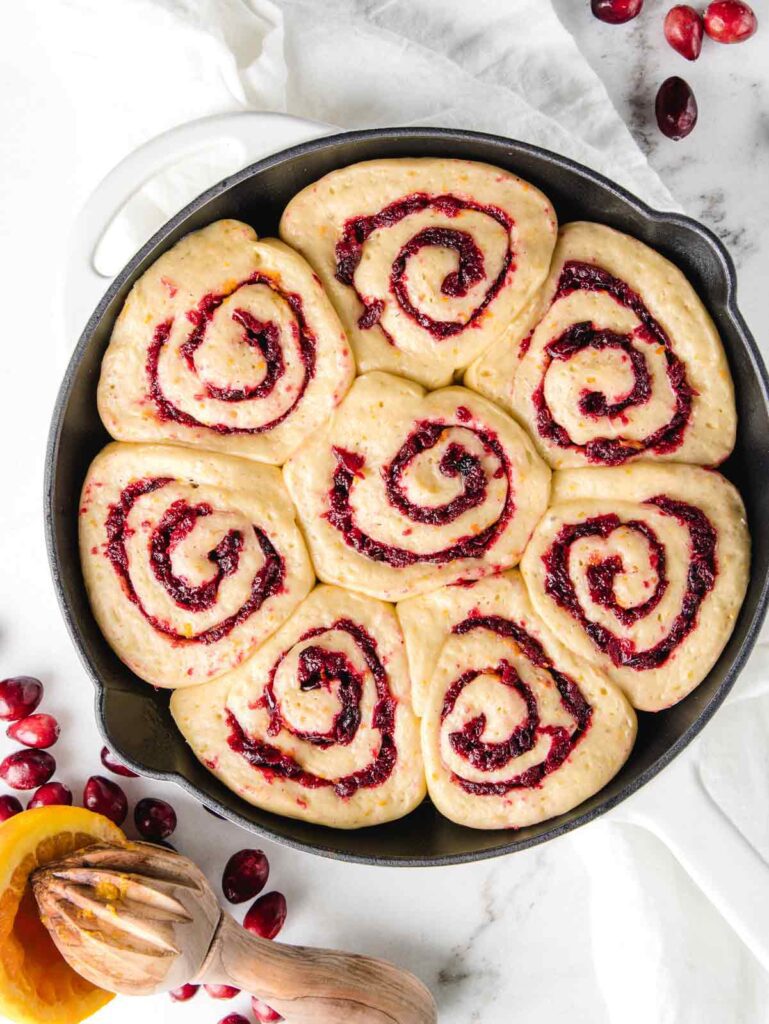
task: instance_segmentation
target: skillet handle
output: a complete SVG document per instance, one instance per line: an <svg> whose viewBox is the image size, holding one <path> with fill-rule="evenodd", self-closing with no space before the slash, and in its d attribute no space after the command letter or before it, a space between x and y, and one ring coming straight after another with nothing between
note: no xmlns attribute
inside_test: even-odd
<svg viewBox="0 0 769 1024"><path fill-rule="evenodd" d="M769 971L769 865L713 801L703 785L695 758L690 749L677 757L658 778L649 783L612 813L612 819L642 826L662 840L687 872L735 931L765 969Z"/></svg>
<svg viewBox="0 0 769 1024"><path fill-rule="evenodd" d="M205 186L212 185L223 176L282 149L325 135L334 130L331 126L279 113L247 110L213 115L180 125L153 138L129 154L102 179L78 214L71 231L62 302L63 324L67 359L86 321L111 281L111 274L98 271L94 260L99 245L116 216L133 201L147 239ZM138 190L162 172L179 164L181 173L176 180L184 182L184 167L204 150L210 152L219 146L228 159L226 164L217 164L211 173L214 180L188 182L170 197L166 195L159 201L136 202ZM120 262L127 260L134 252L128 252Z"/></svg>

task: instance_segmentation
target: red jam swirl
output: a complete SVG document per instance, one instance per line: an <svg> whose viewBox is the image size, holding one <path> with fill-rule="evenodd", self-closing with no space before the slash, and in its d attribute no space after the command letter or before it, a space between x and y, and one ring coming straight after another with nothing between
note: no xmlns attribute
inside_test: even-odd
<svg viewBox="0 0 769 1024"><path fill-rule="evenodd" d="M598 328L588 321L573 324L544 348L545 363L542 378L532 397L536 413L537 430L541 437L561 448L581 451L590 462L616 466L645 451L660 454L672 452L681 445L690 416L695 392L688 382L684 365L674 352L666 332L649 311L639 295L624 282L597 266L577 261L567 261L562 269L553 303L577 291L602 291L633 312L641 324L629 337ZM579 402L580 413L592 417L622 418L628 409L637 407L649 401L652 394L652 380L643 352L634 345L635 340L664 350L668 382L675 396L675 411L668 423L640 441L601 437L592 439L583 446L573 442L565 428L556 422L545 397L545 376L552 361L567 361L585 349L623 351L634 377L632 387L618 401L609 403L601 392L585 390Z"/></svg>
<svg viewBox="0 0 769 1024"><path fill-rule="evenodd" d="M280 591L285 577L284 561L262 529L252 526L265 560L251 582L250 595L241 607L218 624L192 636L178 633L170 624L149 613L142 603L131 580L126 540L132 532L126 521L136 502L143 496L158 490L170 483L172 478L158 477L135 481L123 489L117 503L110 505L105 524L107 543L105 553L122 583L126 595L154 629L180 644L194 643L211 644L221 640L258 610L267 599ZM177 606L187 611L198 612L207 610L215 605L222 579L237 572L244 539L240 530L230 530L207 556L215 568L211 578L196 586L176 575L171 567L174 548L192 532L198 520L212 514L211 506L203 502L193 506L180 498L169 506L152 532L148 545L148 558L155 577Z"/></svg>
<svg viewBox="0 0 769 1024"><path fill-rule="evenodd" d="M471 430L479 438L486 452L493 454L499 464L494 477L507 479L505 499L498 518L477 534L464 537L448 547L436 551L421 553L383 543L371 537L356 522L350 498L355 478L362 478L365 456L334 446L337 463L329 496L329 509L325 517L342 535L346 543L359 553L375 561L399 568L421 563L443 564L460 558L481 558L493 545L506 527L514 511L512 473L509 460L498 438L492 431L469 427L460 415L460 429ZM452 425L444 422L420 421L390 463L382 469L388 502L411 522L441 526L451 523L465 512L482 504L487 494L486 473L478 456L455 441L448 444L439 464L440 471L445 477L462 480L462 492L442 506L421 507L410 501L403 490L402 477L407 468L416 457L433 448Z"/></svg>
<svg viewBox="0 0 769 1024"><path fill-rule="evenodd" d="M415 193L395 201L374 215L351 218L345 224L343 232L335 248L337 280L354 289L364 309L358 323L359 329L370 329L377 323L390 342L395 341L379 322L386 306L381 300L368 300L358 292L353 280L366 242L373 232L393 226L405 218L427 210L434 210L448 217L455 217L464 209L488 215L503 227L507 234L507 245L500 270L467 320L463 321L436 320L418 309L412 302L408 289L408 271L410 259L424 248L433 246L453 250L457 255L457 269L447 274L441 285L441 293L449 297L465 297L471 288L486 278L484 255L468 231L441 226L424 227L402 246L391 266L390 277L390 290L403 313L438 340L457 335L476 322L500 291L514 266L511 238L513 222L505 212L497 207L446 194L436 196L425 193Z"/></svg>
<svg viewBox="0 0 769 1024"><path fill-rule="evenodd" d="M269 742L246 734L233 714L228 711L229 747L269 778L282 778L311 789L331 787L340 798L350 798L361 788L375 788L388 780L396 764L397 751L394 737L396 702L391 694L386 670L379 656L376 641L365 628L348 619L339 619L331 627L319 627L308 631L300 638L299 643L318 637L335 630L344 631L353 639L373 678L377 697L370 726L380 735L378 752L370 763L357 771L335 779L324 778L306 770L291 756ZM328 733L310 733L294 730L284 721L274 689L275 674L288 652L284 652L273 666L261 701L269 716L268 735L273 737L284 731L302 740L324 748L337 744L347 745L354 739L361 721L362 677L344 654L312 643L300 653L297 683L302 691L335 687L340 708Z"/></svg>
<svg viewBox="0 0 769 1024"><path fill-rule="evenodd" d="M648 599L635 607L626 608L618 605L613 592L614 577L624 569L619 555L591 564L586 572L592 599L610 610L623 625L631 625L654 611L667 587L666 567L664 549L651 527L639 521L622 522L617 515L596 516L580 523L564 525L548 550L542 557L546 568L545 591L579 623L599 650L608 656L615 666L644 671L660 667L695 628L700 606L715 584L717 570L716 557L717 534L706 515L695 506L660 495L649 499L646 504L654 506L664 515L673 517L688 529L690 543L690 556L686 585L681 608L666 636L653 647L639 652L631 639L618 637L605 626L588 618L582 608L570 574L571 546L582 537L606 538L620 526L641 533L649 544L650 562L657 575L655 589Z"/></svg>
<svg viewBox="0 0 769 1024"><path fill-rule="evenodd" d="M269 287L291 308L295 321L291 325L303 367L302 379L291 402L281 414L265 424L252 427L237 427L222 423L206 423L176 406L163 391L159 377L159 364L162 351L170 336L174 320L170 319L157 325L148 351L145 365L149 394L153 401L159 418L194 428L208 429L220 434L257 434L269 431L280 425L297 407L315 373L316 357L316 340L305 319L301 297L297 294L283 291L274 280L265 274L256 273L225 293L205 295L195 310L186 313L193 329L178 350L189 371L197 377L198 373L195 361L196 352L206 340L206 333L217 311L224 301L240 289L251 285L260 284ZM244 309L238 308L232 312L232 319L242 327L242 342L260 352L266 364L265 375L258 385L239 388L224 387L201 381L203 395L214 400L236 403L263 400L275 391L285 373L285 364L280 342L280 329L274 322L260 320Z"/></svg>
<svg viewBox="0 0 769 1024"><path fill-rule="evenodd" d="M549 747L545 759L509 779L492 782L469 781L453 773L453 781L465 791L474 795L502 796L515 789L540 787L544 778L563 764L590 727L593 710L574 681L554 667L541 644L520 625L503 617L473 614L454 627L452 633L462 635L476 629L485 629L514 640L528 661L548 674L557 688L562 705L574 721L574 727L570 730L563 726L542 725L535 694L509 662L502 660L496 666L468 670L458 677L447 690L441 711L441 722L450 714L464 688L481 675L492 674L504 685L518 693L527 709L525 717L504 740L490 743L482 740L487 722L486 715L482 713L465 723L461 729L451 733L449 739L453 750L477 770L483 772L499 771L533 749L541 736L549 737Z"/></svg>

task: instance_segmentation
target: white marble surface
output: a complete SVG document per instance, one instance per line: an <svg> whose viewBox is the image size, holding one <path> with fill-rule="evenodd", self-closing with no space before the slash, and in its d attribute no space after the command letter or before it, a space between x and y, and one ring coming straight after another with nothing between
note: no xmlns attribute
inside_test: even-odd
<svg viewBox="0 0 769 1024"><path fill-rule="evenodd" d="M597 825L586 839L571 837L499 861L428 871L365 868L317 859L263 842L273 865L271 885L284 891L290 905L285 940L339 946L391 958L415 970L436 991L444 1024L568 1021L572 1024L695 1024L767 1024L769 983L748 952L661 845L650 835L609 839L607 826ZM6 309L17 291L24 303L6 322L4 340L8 392L0 405L0 470L3 526L0 532L0 675L29 672L42 677L50 693L45 707L60 717L64 734L55 752L76 793L89 773L99 771L99 740L91 713L92 696L61 621L47 574L39 509L45 434L61 368L51 354L57 315L48 300L63 249L64 212L83 198L85 186L77 159L100 123L76 104L58 101L29 62L33 50L8 45L6 36L0 89L14 100L2 154L16 180L28 179L27 216L9 195L0 207L0 231L7 229L2 261ZM759 342L768 337L769 323L764 297L769 258L769 28L744 48L709 47L693 67L665 47L659 27L664 5L648 0L645 20L621 29L595 23L582 0L554 0L555 6L651 162L679 203L722 235L739 265L741 306ZM216 883L228 854L251 841L247 834L213 819L171 785L151 785L138 780L125 784L131 797L152 793L170 798L180 815L176 844L199 859ZM701 122L689 140L675 144L657 135L651 111L656 83L673 72L687 76L697 90ZM163 996L143 1002L139 1010L148 1020L212 1024L230 1010L247 1010L245 999L215 1004L202 994L192 1004L174 1005ZM628 950L630 987L626 1003L606 980L607 945ZM104 1024L126 1024L136 1018L136 1005L119 999L100 1015ZM726 714L705 734L712 744L727 736L731 719ZM28 32L41 30L42 9L28 4ZM109 97L118 84L96 79L93 89ZM100 173L122 154L113 139ZM758 825L756 841L767 855L767 831ZM188 118L208 110L189 98ZM767 804L742 812L755 823ZM80 68L86 76L91 57L84 46ZM606 922L606 899L617 918ZM65 100L70 85L59 83Z"/></svg>
<svg viewBox="0 0 769 1024"><path fill-rule="evenodd" d="M769 317L763 301L769 258L769 30L769 13L756 3L755 9L763 19L762 30L748 43L725 47L706 38L698 61L688 63L667 45L661 23L669 4L648 0L640 17L622 27L598 23L581 0L552 0L557 13L604 84L611 99L653 167L685 211L711 227L727 245L739 270L739 303L756 338L769 346ZM659 134L654 117L654 99L660 83L671 74L686 78L696 94L699 111L698 123L690 137L677 143Z"/></svg>

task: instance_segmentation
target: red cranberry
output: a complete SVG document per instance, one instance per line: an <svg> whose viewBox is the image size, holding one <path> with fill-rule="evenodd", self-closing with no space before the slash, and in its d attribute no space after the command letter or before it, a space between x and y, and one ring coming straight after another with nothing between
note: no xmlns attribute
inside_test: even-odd
<svg viewBox="0 0 769 1024"><path fill-rule="evenodd" d="M27 676L8 677L0 682L0 719L10 721L18 720L31 714L39 704L43 694L43 685L38 679Z"/></svg>
<svg viewBox="0 0 769 1024"><path fill-rule="evenodd" d="M274 1024L285 1019L271 1007L256 996L252 998L252 1010L256 1021L260 1024Z"/></svg>
<svg viewBox="0 0 769 1024"><path fill-rule="evenodd" d="M643 4L643 0L591 0L591 7L593 15L598 19L609 24L621 24L636 18L641 11Z"/></svg>
<svg viewBox="0 0 769 1024"><path fill-rule="evenodd" d="M237 904L252 899L262 891L266 884L269 874L269 861L262 850L245 849L237 852L230 857L223 872L222 887L225 896L229 902Z"/></svg>
<svg viewBox="0 0 769 1024"><path fill-rule="evenodd" d="M263 938L272 939L279 933L285 921L287 911L286 900L282 893L273 891L258 898L249 909L243 921L244 927L253 933Z"/></svg>
<svg viewBox="0 0 769 1024"><path fill-rule="evenodd" d="M217 1024L249 1024L249 1021L242 1015L238 1013L231 1013L222 1018Z"/></svg>
<svg viewBox="0 0 769 1024"><path fill-rule="evenodd" d="M102 776L95 775L90 777L86 782L83 794L83 804L87 809L103 815L118 825L122 825L127 813L127 800L124 792L116 783Z"/></svg>
<svg viewBox="0 0 769 1024"><path fill-rule="evenodd" d="M175 812L171 805L162 800L153 798L142 798L136 805L134 812L134 820L138 831L143 837L152 841L163 840L175 831L177 820Z"/></svg>
<svg viewBox="0 0 769 1024"><path fill-rule="evenodd" d="M116 760L114 756L105 745L101 750L100 756L102 764L109 770L115 774L125 777L138 777L136 773L126 767Z"/></svg>
<svg viewBox="0 0 769 1024"><path fill-rule="evenodd" d="M71 790L65 784L55 781L44 784L33 795L27 805L28 809L36 807L55 805L71 805L73 800Z"/></svg>
<svg viewBox="0 0 769 1024"><path fill-rule="evenodd" d="M57 720L49 714L37 713L26 717L15 722L9 726L7 733L9 737L29 747L40 748L48 748L56 742L59 736L59 726Z"/></svg>
<svg viewBox="0 0 769 1024"><path fill-rule="evenodd" d="M682 4L671 8L664 19L664 29L665 37L671 47L689 61L695 61L699 56L701 51L703 35L703 21L700 13L691 6Z"/></svg>
<svg viewBox="0 0 769 1024"><path fill-rule="evenodd" d="M230 999L239 994L240 990L239 988L222 984L217 985L213 984L206 984L204 987L206 991L212 998L224 1000Z"/></svg>
<svg viewBox="0 0 769 1024"><path fill-rule="evenodd" d="M0 796L0 822L4 822L9 818L22 811L22 805L18 799L11 795Z"/></svg>
<svg viewBox="0 0 769 1024"><path fill-rule="evenodd" d="M35 789L47 782L55 772L56 762L52 755L46 751L40 750L22 750L10 753L0 764L0 775L11 788L19 790Z"/></svg>
<svg viewBox="0 0 769 1024"><path fill-rule="evenodd" d="M737 0L715 0L707 6L704 15L704 24L705 30L710 37L717 42L730 44L744 41L754 35L758 26L756 15L748 4Z"/></svg>
<svg viewBox="0 0 769 1024"><path fill-rule="evenodd" d="M185 1002L191 999L198 991L200 986L189 983L177 988L169 991L169 995L172 1000L176 1002Z"/></svg>
<svg viewBox="0 0 769 1024"><path fill-rule="evenodd" d="M661 132L669 138L678 141L688 136L697 123L698 110L696 100L689 84L679 77L673 76L663 82L657 94L655 106L656 119Z"/></svg>

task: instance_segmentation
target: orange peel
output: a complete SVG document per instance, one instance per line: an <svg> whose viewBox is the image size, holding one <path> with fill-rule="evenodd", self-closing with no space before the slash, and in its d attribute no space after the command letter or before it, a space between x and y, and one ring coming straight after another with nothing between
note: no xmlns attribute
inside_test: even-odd
<svg viewBox="0 0 769 1024"><path fill-rule="evenodd" d="M109 819L82 808L63 806L48 806L25 811L0 824L0 1014L20 1024L75 1024L91 1015L113 998L113 994L98 988L78 975L63 960L39 917L28 879L36 868L95 842L125 843L125 835Z"/></svg>

